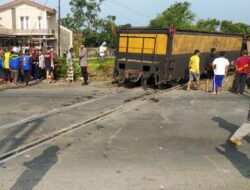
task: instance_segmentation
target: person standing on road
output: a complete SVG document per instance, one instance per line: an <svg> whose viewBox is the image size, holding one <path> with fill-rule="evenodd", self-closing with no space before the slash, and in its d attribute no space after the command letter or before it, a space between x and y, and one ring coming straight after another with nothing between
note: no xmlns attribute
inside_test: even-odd
<svg viewBox="0 0 250 190"><path fill-rule="evenodd" d="M87 69L88 65L87 60L87 50L84 45L85 44L81 43L79 51L79 60L81 68L82 75L83 77L83 81L82 85L88 85L88 73Z"/></svg>
<svg viewBox="0 0 250 190"><path fill-rule="evenodd" d="M68 71L67 75L68 79L70 82L71 83L72 83L74 79L74 75L73 62L73 48L70 48L68 53L67 54L67 59Z"/></svg>
<svg viewBox="0 0 250 190"><path fill-rule="evenodd" d="M48 83L52 83L53 79L53 61L50 54L50 53L49 49L45 55L44 54L45 64L46 76L46 80L49 80L50 78L50 82Z"/></svg>
<svg viewBox="0 0 250 190"><path fill-rule="evenodd" d="M224 78L227 73L227 71L229 64L229 60L225 58L225 51L223 51L220 53L220 57L216 58L213 62L214 75L213 86L213 92L210 94L214 94L219 95L222 87L223 81Z"/></svg>
<svg viewBox="0 0 250 190"><path fill-rule="evenodd" d="M214 76L214 73L212 64L215 58L217 58L216 48L215 50L215 48L211 48L209 56L207 58L205 68L205 80L206 78L205 85L205 92L209 92L208 88L210 80L213 80Z"/></svg>
<svg viewBox="0 0 250 190"><path fill-rule="evenodd" d="M250 58L248 56L248 52L247 50L243 50L243 56L239 57L236 61L236 75L235 88L237 95L238 93L243 94L245 88L248 72L249 74L250 62Z"/></svg>
<svg viewBox="0 0 250 190"><path fill-rule="evenodd" d="M2 49L0 51L0 78L4 79L4 72L3 74L4 68L4 53Z"/></svg>
<svg viewBox="0 0 250 190"><path fill-rule="evenodd" d="M50 53L52 61L54 67L53 68L53 74L54 80L57 80L57 74L56 74L58 62L58 54L53 50L55 49L51 48L51 55Z"/></svg>
<svg viewBox="0 0 250 190"><path fill-rule="evenodd" d="M195 80L197 85L197 89L199 89L200 83L200 59L199 55L200 51L199 50L195 50L193 55L190 59L189 64L189 79L187 87L188 92L190 89L191 84L193 80Z"/></svg>
<svg viewBox="0 0 250 190"><path fill-rule="evenodd" d="M27 87L29 84L31 73L32 58L31 57L29 54L29 50L27 49L25 49L25 54L21 56L22 69L24 72L24 76L26 84Z"/></svg>
<svg viewBox="0 0 250 190"><path fill-rule="evenodd" d="M40 51L39 54L39 73L38 71L39 75L39 79L42 80L45 78L45 69L44 71L45 65L45 59L42 51Z"/></svg>
<svg viewBox="0 0 250 190"><path fill-rule="evenodd" d="M247 121L242 124L237 131L233 134L229 140L230 140L230 142L237 146L241 146L242 144L241 140L246 136L249 134L250 134L250 109L248 112L248 116Z"/></svg>
<svg viewBox="0 0 250 190"><path fill-rule="evenodd" d="M19 54L18 56L19 50L17 47L13 47L12 52L9 58L9 67L11 71L12 84L17 85L18 76L21 63L21 60Z"/></svg>
<svg viewBox="0 0 250 190"><path fill-rule="evenodd" d="M6 82L10 82L11 80L11 74L9 66L9 58L11 54L11 48L7 48L9 49L4 53L4 81Z"/></svg>
<svg viewBox="0 0 250 190"><path fill-rule="evenodd" d="M34 80L37 80L38 78L39 62L39 52L37 50L33 49L31 55L32 53L32 67L31 74Z"/></svg>

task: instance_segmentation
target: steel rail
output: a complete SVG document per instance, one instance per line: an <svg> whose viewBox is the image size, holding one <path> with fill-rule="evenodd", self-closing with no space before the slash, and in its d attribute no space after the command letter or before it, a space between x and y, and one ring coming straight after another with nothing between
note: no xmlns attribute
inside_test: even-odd
<svg viewBox="0 0 250 190"><path fill-rule="evenodd" d="M149 100L158 96L164 93L177 89L181 89L183 85L179 85L165 90L154 92L148 95L144 95L125 102L119 106L115 108L106 111L102 113L96 115L88 119L78 122L67 127L54 132L43 137L39 139L25 145L21 146L6 153L2 155L0 155L0 164L5 162L10 159L23 153L40 146L62 136L62 135L66 135L68 133L81 128L86 127L99 121L107 118L113 114L129 110L135 107L144 103Z"/></svg>

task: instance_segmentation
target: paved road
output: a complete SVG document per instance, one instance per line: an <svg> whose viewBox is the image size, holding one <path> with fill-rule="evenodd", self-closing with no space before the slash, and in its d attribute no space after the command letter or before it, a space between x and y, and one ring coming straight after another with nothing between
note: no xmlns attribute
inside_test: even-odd
<svg viewBox="0 0 250 190"><path fill-rule="evenodd" d="M118 107L128 100L144 95L149 92L140 88L128 89L120 88L104 89L89 87L86 88L56 89L48 91L47 89L39 90L34 89L10 90L3 92L0 96L0 102L8 102L8 107L1 111L3 116L1 120L10 123L3 123L0 127L0 156L10 152L22 146L44 138L59 131L63 130L71 126L90 119L96 116Z"/></svg>
<svg viewBox="0 0 250 190"><path fill-rule="evenodd" d="M188 92L180 90L176 90L161 95L138 106L122 112L112 114L107 118L89 126L78 129L33 149L19 155L1 164L0 171L0 185L5 190L21 190L25 189L44 190L67 189L82 190L94 190L98 189L105 190L150 190L154 189L179 190L229 190L234 189L249 190L250 184L250 137L245 138L243 147L236 149L226 142L228 138L246 118L249 101L249 96L239 96L229 93L225 93L220 96L212 96L199 91ZM134 97L138 92L131 91ZM110 102L102 102L108 105Z"/></svg>

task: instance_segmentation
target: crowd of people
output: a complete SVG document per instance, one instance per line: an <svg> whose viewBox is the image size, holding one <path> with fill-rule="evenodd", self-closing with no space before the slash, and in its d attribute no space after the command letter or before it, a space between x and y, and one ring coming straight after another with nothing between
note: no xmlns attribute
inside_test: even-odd
<svg viewBox="0 0 250 190"><path fill-rule="evenodd" d="M209 82L212 81L212 89L210 90L211 94L219 95L222 88L224 78L227 74L229 65L230 65L229 60L225 56L226 52L222 51L218 55L215 48L211 48L210 54L205 61L206 62L205 67L204 77L206 81L205 82L205 91L209 93ZM243 94L246 84L247 79L250 69L250 58L247 50L242 50L242 56L236 59L235 64L236 74L234 82L232 89L237 93ZM201 71L200 64L200 56L199 58L200 51L195 49L193 56L191 56L189 63L189 81L187 86L187 90L190 90L192 82L196 80L197 89L201 88L200 87L200 78L201 74L200 69Z"/></svg>
<svg viewBox="0 0 250 190"><path fill-rule="evenodd" d="M26 85L29 85L30 80L41 80L45 79L49 81L49 84L53 82L57 79L56 70L58 62L58 55L54 52L53 48L47 49L47 51L38 50L32 49L27 49L21 50L16 47L12 48L4 49L0 49L0 66L1 76L5 83L9 83L15 85L25 81Z"/></svg>
<svg viewBox="0 0 250 190"><path fill-rule="evenodd" d="M219 95L221 90L224 78L227 74L229 64L229 60L225 56L225 52L220 52L219 57L217 54L215 48L211 48L211 52L206 61L205 70L205 80L206 78L205 87L205 91L208 92L209 90L208 85L209 87L209 81L213 81L212 86L211 94L215 94ZM244 92L249 73L250 73L250 58L247 50L242 50L242 56L236 59L235 63L235 67L236 73L232 89L237 94L243 94ZM197 88L201 87L200 86L200 56L199 58L200 51L195 49L194 54L190 59L189 64L189 80L187 90L190 90L191 85L192 81L196 80ZM241 140L250 133L250 108L249 110L247 121L242 124L239 128L229 139L231 143L237 146L241 146L242 144Z"/></svg>
<svg viewBox="0 0 250 190"><path fill-rule="evenodd" d="M0 49L0 76L6 84L17 85L20 83L25 82L26 86L29 86L31 80L45 80L49 83L53 83L57 81L57 76L58 56L56 52L51 48L44 50L27 49L21 50L16 47L5 49ZM82 85L88 85L88 73L87 50L82 42L79 49L79 68L81 71L83 79ZM66 55L67 67L68 67L67 76L68 81L71 83L75 80L74 75L73 58L73 48L70 48Z"/></svg>

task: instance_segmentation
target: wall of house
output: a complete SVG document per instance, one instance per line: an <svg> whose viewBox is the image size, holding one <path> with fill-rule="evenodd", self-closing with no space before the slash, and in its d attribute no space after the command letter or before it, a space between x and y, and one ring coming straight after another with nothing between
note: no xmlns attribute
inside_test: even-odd
<svg viewBox="0 0 250 190"><path fill-rule="evenodd" d="M29 18L28 25L28 29L32 30L35 29L39 29L38 24L38 17L41 17L41 29L55 29L56 27L56 14L47 14L46 10L41 9L37 7L32 6L25 4L21 4L23 5L18 5L14 7L12 7L16 9L15 13L16 17L16 29L21 29L21 21L20 17L24 16L22 17L28 16ZM0 17L3 19L0 19L0 24L9 29L13 29L12 24L12 13L11 9L9 9L1 12L0 13ZM24 28L26 29L26 25Z"/></svg>
<svg viewBox="0 0 250 190"><path fill-rule="evenodd" d="M70 30L62 26L60 27L61 29L61 39L60 37L61 41L60 39L61 49L61 54L69 50L70 47L73 47L73 32Z"/></svg>
<svg viewBox="0 0 250 190"><path fill-rule="evenodd" d="M12 27L12 22L10 22L12 19L12 14L11 9L7 9L9 10L0 11L0 19L1 17L0 21L0 25L1 25L7 28L11 29Z"/></svg>

